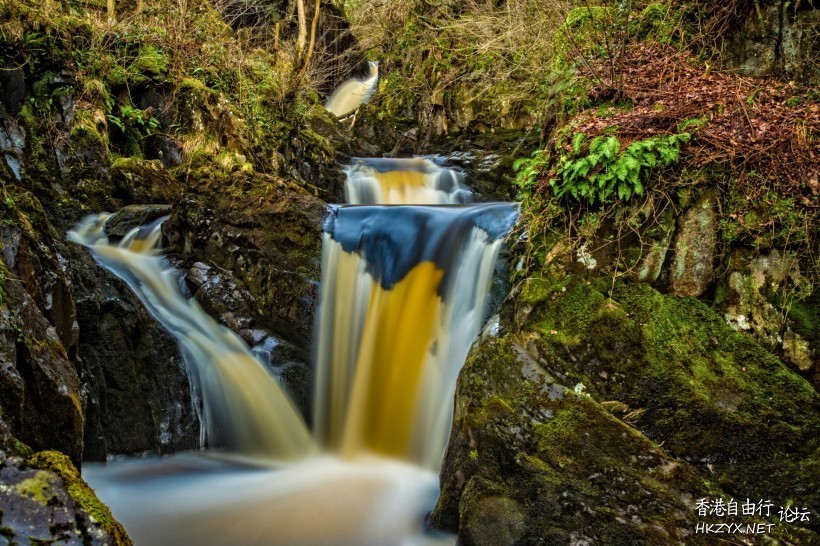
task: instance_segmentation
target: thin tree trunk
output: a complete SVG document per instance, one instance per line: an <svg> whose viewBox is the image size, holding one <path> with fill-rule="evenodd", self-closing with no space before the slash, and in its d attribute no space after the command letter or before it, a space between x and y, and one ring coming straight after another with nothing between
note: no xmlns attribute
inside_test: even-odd
<svg viewBox="0 0 820 546"><path fill-rule="evenodd" d="M297 60L301 61L306 46L308 33L307 26L304 0L297 0L296 4L297 12L298 31L297 42Z"/></svg>
<svg viewBox="0 0 820 546"><path fill-rule="evenodd" d="M112 25L116 22L115 5L115 0L107 0L107 15L108 23Z"/></svg>
<svg viewBox="0 0 820 546"><path fill-rule="evenodd" d="M315 46L318 23L320 12L320 0L316 0L312 24L311 25L310 38L308 48L301 68L297 76L296 81L297 83L302 80L307 70Z"/></svg>

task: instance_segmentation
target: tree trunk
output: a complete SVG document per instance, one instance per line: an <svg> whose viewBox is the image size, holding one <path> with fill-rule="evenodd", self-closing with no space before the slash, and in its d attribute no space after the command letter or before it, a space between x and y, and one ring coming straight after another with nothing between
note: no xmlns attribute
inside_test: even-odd
<svg viewBox="0 0 820 546"><path fill-rule="evenodd" d="M302 80L306 72L315 46L318 23L320 12L320 0L315 0L315 8L310 33L310 39L307 51L304 57L301 68L296 79L297 83Z"/></svg>
<svg viewBox="0 0 820 546"><path fill-rule="evenodd" d="M298 29L297 44L297 61L301 61L306 47L308 31L304 0L297 0L296 4L297 12Z"/></svg>
<svg viewBox="0 0 820 546"><path fill-rule="evenodd" d="M108 25L112 25L116 22L115 5L115 0L107 0L107 13Z"/></svg>

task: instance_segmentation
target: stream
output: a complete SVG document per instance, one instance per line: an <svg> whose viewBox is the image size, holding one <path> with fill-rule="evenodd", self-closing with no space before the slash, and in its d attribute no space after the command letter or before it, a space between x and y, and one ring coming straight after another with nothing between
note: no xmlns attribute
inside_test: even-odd
<svg viewBox="0 0 820 546"><path fill-rule="evenodd" d="M69 239L87 246L99 264L126 281L152 314L176 339L184 357L201 427L201 451L165 457L115 458L105 464L85 464L83 475L138 545L365 545L369 546L455 544L455 537L428 530L424 521L438 497L438 475L450 429L456 380L471 345L486 319L488 293L499 249L518 217L516 205L505 203L466 204L470 197L461 175L426 158L407 159L355 159L347 170L346 194L348 205L331 207L324 228L320 305L317 315L313 427L310 431L283 388L244 342L180 293L173 270L161 253L161 220L132 231L120 241L109 241L105 228L109 215L88 216L69 233Z"/></svg>

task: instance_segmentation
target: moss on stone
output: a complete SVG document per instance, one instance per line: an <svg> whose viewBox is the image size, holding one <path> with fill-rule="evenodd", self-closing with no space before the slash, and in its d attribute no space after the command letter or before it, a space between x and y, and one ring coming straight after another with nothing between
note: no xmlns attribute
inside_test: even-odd
<svg viewBox="0 0 820 546"><path fill-rule="evenodd" d="M101 111L87 110L77 110L74 114L70 135L72 147L78 150L100 147L107 150L108 142L108 135L105 129L107 123L104 115Z"/></svg>
<svg viewBox="0 0 820 546"><path fill-rule="evenodd" d="M114 546L133 546L131 541L121 524L114 519L108 507L99 500L94 492L82 478L79 472L66 455L56 451L43 451L34 455L28 462L34 467L51 471L57 474L64 480L68 494L72 497L79 507L86 511L108 534L112 538Z"/></svg>
<svg viewBox="0 0 820 546"><path fill-rule="evenodd" d="M804 300L795 302L789 307L788 316L793 325L793 329L811 344L815 349L820 348L820 291L817 291L808 298Z"/></svg>
<svg viewBox="0 0 820 546"><path fill-rule="evenodd" d="M156 45L151 44L141 47L133 63L133 68L140 74L151 77L160 76L166 74L168 70L169 60L168 56L159 48Z"/></svg>
<svg viewBox="0 0 820 546"><path fill-rule="evenodd" d="M50 472L41 470L31 477L15 485L14 488L18 494L30 497L43 506L47 505L50 499L54 497L55 493L54 475Z"/></svg>
<svg viewBox="0 0 820 546"><path fill-rule="evenodd" d="M565 388L541 368L530 348L526 351L515 336L508 337L484 340L469 357L459 381L453 434L443 470L442 495L432 519L437 525L453 528L452 510L458 509L460 534L466 544L482 544L478 514L487 514L501 528L515 529L520 544L538 543L547 537L559 544L568 541L571 532L603 544L673 544L685 533L693 514L678 489L705 495L708 488L686 463L674 462L645 436L608 413L592 398ZM640 522L631 517L631 513L640 514Z"/></svg>
<svg viewBox="0 0 820 546"><path fill-rule="evenodd" d="M792 497L816 507L820 462L817 458L820 398L810 384L746 336L731 329L714 311L698 300L663 295L647 285L616 281L611 300L588 283L574 277L564 292L537 303L527 326L541 333L544 357L566 377L582 382L597 400L617 400L633 408L645 409L636 419L637 428L678 456L693 462L697 466L710 465L717 483L735 496L773 496L784 502ZM553 330L568 331L563 335L547 335ZM778 476L773 482L765 477Z"/></svg>
<svg viewBox="0 0 820 546"><path fill-rule="evenodd" d="M12 438L11 451L18 456L25 459L31 457L35 452L26 444L20 441L15 438Z"/></svg>

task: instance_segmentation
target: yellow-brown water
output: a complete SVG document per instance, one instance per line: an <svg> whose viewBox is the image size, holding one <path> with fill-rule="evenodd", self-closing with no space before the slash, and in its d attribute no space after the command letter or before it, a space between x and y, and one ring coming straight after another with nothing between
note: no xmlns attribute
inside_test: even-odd
<svg viewBox="0 0 820 546"><path fill-rule="evenodd" d="M85 476L140 545L423 546L454 543L454 538L424 531L424 515L433 507L438 491L438 472L449 430L456 376L483 321L486 295L501 242L516 214L508 204L440 207L354 207L333 209L324 239L320 307L317 318L314 441L288 399L239 338L207 317L196 303L180 296L168 264L158 255L159 224L130 233L119 245L109 245L104 233L105 216L87 219L70 236L88 247L102 264L126 280L152 313L177 339L204 397L202 418L205 440L232 448L217 459L204 455L180 455L160 460L133 461L86 466ZM399 202L458 202L462 193L458 176L426 160L368 161L370 194Z"/></svg>
<svg viewBox="0 0 820 546"><path fill-rule="evenodd" d="M438 165L426 158L389 159L357 158L347 169L347 176L345 184L345 196L348 204L377 204L438 205L463 203L471 200L472 195L462 183L462 175L456 171Z"/></svg>

